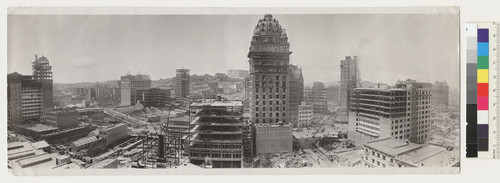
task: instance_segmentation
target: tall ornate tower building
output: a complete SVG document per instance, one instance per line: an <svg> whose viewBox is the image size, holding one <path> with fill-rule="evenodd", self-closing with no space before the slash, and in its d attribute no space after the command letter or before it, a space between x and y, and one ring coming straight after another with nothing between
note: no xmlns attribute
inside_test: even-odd
<svg viewBox="0 0 500 183"><path fill-rule="evenodd" d="M286 32L272 15L266 14L263 19L260 19L255 27L251 42L250 50L248 54L250 71L251 89L252 96L250 98L250 114L255 124L276 124L281 121L284 124L289 124L291 121L289 110L289 77L288 70L289 68L290 54L288 38Z"/></svg>

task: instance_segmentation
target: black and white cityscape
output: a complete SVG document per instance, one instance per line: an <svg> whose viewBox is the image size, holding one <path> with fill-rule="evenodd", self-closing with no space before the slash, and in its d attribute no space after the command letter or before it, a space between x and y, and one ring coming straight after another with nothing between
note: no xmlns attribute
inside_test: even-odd
<svg viewBox="0 0 500 183"><path fill-rule="evenodd" d="M8 168L13 172L21 172L27 169L152 169L271 168L403 168L460 167L459 80L459 18L456 14L190 14L186 15L8 15L7 105L8 147Z"/></svg>

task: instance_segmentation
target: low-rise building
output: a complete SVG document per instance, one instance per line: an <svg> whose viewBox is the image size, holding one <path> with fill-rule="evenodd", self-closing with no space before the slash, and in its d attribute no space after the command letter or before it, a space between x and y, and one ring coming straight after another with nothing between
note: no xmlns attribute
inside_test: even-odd
<svg viewBox="0 0 500 183"><path fill-rule="evenodd" d="M25 142L18 142L8 143L7 156L8 154L8 161L10 161L35 155L43 154L50 151L50 147L47 142L43 141L33 142L35 143Z"/></svg>
<svg viewBox="0 0 500 183"><path fill-rule="evenodd" d="M96 137L97 136L93 136L89 137L85 137L73 142L70 144L71 150L74 154L82 150L85 150L85 155L87 155L91 156L102 150L106 148L106 143L105 139Z"/></svg>
<svg viewBox="0 0 500 183"><path fill-rule="evenodd" d="M81 126L73 128L57 131L47 134L42 135L42 139L47 141L50 144L67 143L73 140L74 140L87 136L92 130L90 127L86 126Z"/></svg>
<svg viewBox="0 0 500 183"><path fill-rule="evenodd" d="M44 113L42 117L42 123L55 127L59 129L64 129L77 127L79 124L79 113L77 110L73 109L60 109L62 110L57 110Z"/></svg>
<svg viewBox="0 0 500 183"><path fill-rule="evenodd" d="M118 143L123 140L127 138L129 135L128 130L128 126L125 124L120 124L105 128L99 131L100 136L106 140L106 144L109 145Z"/></svg>
<svg viewBox="0 0 500 183"><path fill-rule="evenodd" d="M14 127L14 131L19 134L26 136L34 140L38 140L42 139L42 136L48 134L55 132L58 130L56 127L44 125L44 124L27 123L25 124L15 125Z"/></svg>
<svg viewBox="0 0 500 183"><path fill-rule="evenodd" d="M458 165L460 158L458 148L450 147L445 147L432 144L416 144L404 139L384 138L365 143L364 148L365 154L363 158L363 163L365 167L395 168L408 167L454 167Z"/></svg>
<svg viewBox="0 0 500 183"><path fill-rule="evenodd" d="M114 158L108 158L110 159L105 159L101 161L97 162L93 164L86 168L91 169L117 169L119 164L119 163L118 159Z"/></svg>

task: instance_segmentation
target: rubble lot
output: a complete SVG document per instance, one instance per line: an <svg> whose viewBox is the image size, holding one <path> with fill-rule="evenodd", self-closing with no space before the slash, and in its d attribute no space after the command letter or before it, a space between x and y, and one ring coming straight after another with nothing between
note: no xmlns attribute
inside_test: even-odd
<svg viewBox="0 0 500 183"><path fill-rule="evenodd" d="M327 151L322 148L316 149L306 149L302 151L297 151L285 153L267 154L260 155L256 157L252 163L247 163L244 167L251 168L323 168L346 167L356 167L361 161L363 154L363 150L360 148L352 148L340 150L338 149L334 151Z"/></svg>

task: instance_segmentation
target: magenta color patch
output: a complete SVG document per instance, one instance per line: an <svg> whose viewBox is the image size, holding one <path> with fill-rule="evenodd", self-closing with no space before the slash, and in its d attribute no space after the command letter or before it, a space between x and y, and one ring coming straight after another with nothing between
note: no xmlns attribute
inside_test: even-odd
<svg viewBox="0 0 500 183"><path fill-rule="evenodd" d="M477 110L488 110L488 97L482 97L478 96L477 101Z"/></svg>

